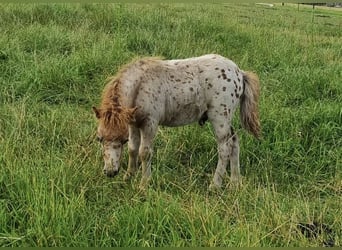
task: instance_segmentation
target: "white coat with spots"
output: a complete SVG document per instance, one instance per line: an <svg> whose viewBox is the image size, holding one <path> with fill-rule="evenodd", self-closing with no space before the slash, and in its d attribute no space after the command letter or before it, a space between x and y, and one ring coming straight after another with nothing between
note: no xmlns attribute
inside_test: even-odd
<svg viewBox="0 0 342 250"><path fill-rule="evenodd" d="M134 175L138 168L138 157L140 157L142 168L142 176L140 187L145 188L150 178L151 174L152 141L156 134L158 125L169 126L180 126L196 122L203 124L207 119L212 123L216 137L218 148L218 161L211 187L220 187L229 161L231 169L231 181L235 183L240 180L239 155L239 146L238 137L234 132L231 124L234 112L240 103L240 117L243 127L257 137L260 135L260 125L258 113L259 83L258 77L254 73L241 71L236 64L230 60L219 55L212 54L199 57L177 60L163 60L155 58L145 58L137 60L125 66L121 70L107 85L103 93L101 107L93 109L99 122L98 127L98 137L102 142L104 146L105 173L109 176L117 175L123 145L128 139L129 161L128 168L124 178L127 179Z"/></svg>

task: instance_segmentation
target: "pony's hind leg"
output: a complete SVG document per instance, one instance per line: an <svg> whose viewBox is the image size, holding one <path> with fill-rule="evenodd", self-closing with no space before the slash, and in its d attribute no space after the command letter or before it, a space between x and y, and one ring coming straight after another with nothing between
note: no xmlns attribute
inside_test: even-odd
<svg viewBox="0 0 342 250"><path fill-rule="evenodd" d="M138 167L138 156L140 141L140 133L139 129L131 125L129 128L129 133L128 150L129 156L128 167L125 175L124 176L124 181L128 180L133 176L134 176L137 171Z"/></svg>
<svg viewBox="0 0 342 250"><path fill-rule="evenodd" d="M231 135L230 122L226 116L219 116L213 112L208 112L209 118L213 126L216 137L217 144L218 148L218 161L217 165L212 182L209 187L209 189L214 189L222 187L222 180L226 174L226 168L228 164L229 158L230 145L229 140Z"/></svg>
<svg viewBox="0 0 342 250"><path fill-rule="evenodd" d="M239 140L237 134L232 133L232 135L230 139L229 140L229 155L230 159L231 177L231 182L234 184L238 184L241 180L240 168L239 157L240 148L239 145Z"/></svg>
<svg viewBox="0 0 342 250"><path fill-rule="evenodd" d="M226 174L226 169L229 159L231 166L231 181L234 183L238 182L240 178L239 157L239 144L237 135L234 132L231 126L231 117L224 115L224 111L221 116L217 114L221 113L214 110L208 113L210 120L213 126L216 137L218 148L218 161L214 176L212 182L209 187L209 189L214 189L222 187L222 181Z"/></svg>
<svg viewBox="0 0 342 250"><path fill-rule="evenodd" d="M212 182L209 187L209 189L216 189L221 187L222 185L222 181L224 177L226 174L226 167L228 163L229 157L228 150L229 152L229 146L227 141L223 139L223 140L218 141L218 161L217 165Z"/></svg>

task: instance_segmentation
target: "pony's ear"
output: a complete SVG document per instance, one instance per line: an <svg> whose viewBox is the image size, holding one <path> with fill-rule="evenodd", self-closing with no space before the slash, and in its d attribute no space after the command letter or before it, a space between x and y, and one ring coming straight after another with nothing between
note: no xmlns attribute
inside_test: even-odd
<svg viewBox="0 0 342 250"><path fill-rule="evenodd" d="M100 119L101 118L101 114L100 110L95 107L92 107L93 110L97 119Z"/></svg>
<svg viewBox="0 0 342 250"><path fill-rule="evenodd" d="M130 118L130 123L134 123L136 120L136 119L135 115L138 108L139 107L136 107L128 109L128 111Z"/></svg>

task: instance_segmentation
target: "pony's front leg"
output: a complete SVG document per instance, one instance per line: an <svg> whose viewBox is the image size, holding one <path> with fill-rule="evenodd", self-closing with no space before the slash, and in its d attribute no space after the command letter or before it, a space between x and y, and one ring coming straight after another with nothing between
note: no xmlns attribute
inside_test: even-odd
<svg viewBox="0 0 342 250"><path fill-rule="evenodd" d="M140 130L141 136L141 142L139 150L139 156L141 161L142 167L142 178L139 187L140 190L145 190L149 183L151 175L151 163L153 150L152 149L152 142L154 137L157 130L157 122L152 120L147 120L144 125Z"/></svg>
<svg viewBox="0 0 342 250"><path fill-rule="evenodd" d="M124 176L125 181L129 180L132 176L134 176L137 171L138 167L138 157L140 141L140 133L139 129L131 125L130 127L129 125L129 133L128 150L129 156L128 167L126 172Z"/></svg>

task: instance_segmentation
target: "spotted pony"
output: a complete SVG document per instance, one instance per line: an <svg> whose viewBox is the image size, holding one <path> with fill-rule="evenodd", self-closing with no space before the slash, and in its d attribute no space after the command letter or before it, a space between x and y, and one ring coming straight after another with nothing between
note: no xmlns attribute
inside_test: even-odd
<svg viewBox="0 0 342 250"><path fill-rule="evenodd" d="M119 172L120 162L124 144L128 141L128 149L129 157L128 168L124 176L125 181L137 172L140 157L142 169L141 189L145 189L151 176L152 143L157 131L158 125L173 127L198 122L202 126L207 120L211 122L215 133L218 149L218 161L215 173L210 188L221 187L223 178L226 173L226 167L230 160L231 174L231 182L236 183L240 182L239 152L239 140L231 125L234 112L240 103L240 119L243 127L257 138L260 136L260 124L258 110L258 102L260 89L259 80L256 74L239 69L233 61L216 54L211 54L198 57L176 60L164 60L157 58L144 58L136 60L122 68L117 75L110 79L103 92L101 106L92 108L98 120L97 137L102 144L105 165L104 173L111 178Z"/></svg>

